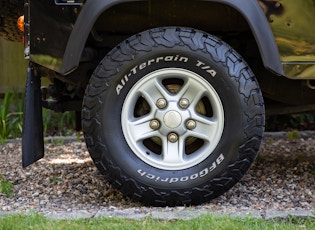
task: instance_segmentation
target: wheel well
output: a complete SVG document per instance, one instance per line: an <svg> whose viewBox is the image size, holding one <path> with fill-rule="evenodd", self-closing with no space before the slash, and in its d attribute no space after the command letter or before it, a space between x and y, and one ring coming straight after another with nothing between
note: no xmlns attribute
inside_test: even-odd
<svg viewBox="0 0 315 230"><path fill-rule="evenodd" d="M101 47L106 51L110 50L125 39L139 32L156 27L175 26L189 27L205 31L220 38L229 44L236 50L246 59L250 60L254 57L260 57L259 49L249 25L242 15L238 11L227 5L221 3L200 1L180 1L147 1L122 3L114 6L102 13L94 25L87 43L89 45Z"/></svg>
<svg viewBox="0 0 315 230"><path fill-rule="evenodd" d="M160 1L131 1L112 6L99 15L93 26L89 36L84 47L93 47L100 52L101 55L97 55L99 61L112 49L124 40L133 35L146 30L158 27L173 26L188 27L201 30L218 37L227 43L243 57L254 72L262 86L267 92L269 89L269 83L264 85L264 77L272 81L276 76L265 67L261 51L259 46L261 42L265 42L264 38L255 37L252 25L249 25L248 19L232 6L221 3L210 1L196 1L176 0L168 1L162 0ZM79 78L76 71L66 77L70 78L73 75L75 79Z"/></svg>

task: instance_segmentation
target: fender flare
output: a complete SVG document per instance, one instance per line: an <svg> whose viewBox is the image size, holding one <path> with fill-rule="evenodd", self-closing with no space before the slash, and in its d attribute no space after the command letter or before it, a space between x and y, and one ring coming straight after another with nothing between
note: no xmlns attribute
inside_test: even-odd
<svg viewBox="0 0 315 230"><path fill-rule="evenodd" d="M203 1L214 2L227 5L238 11L246 20L249 25L256 40L265 68L279 75L284 75L279 53L275 40L268 21L260 6L259 5L257 0L200 0ZM60 70L61 74L65 74L69 73L79 65L80 58L84 48L85 43L94 24L100 15L109 8L113 6L121 3L139 1L146 1L144 0L91 0L86 2L80 13L74 26L74 28L69 38L63 59L62 65Z"/></svg>

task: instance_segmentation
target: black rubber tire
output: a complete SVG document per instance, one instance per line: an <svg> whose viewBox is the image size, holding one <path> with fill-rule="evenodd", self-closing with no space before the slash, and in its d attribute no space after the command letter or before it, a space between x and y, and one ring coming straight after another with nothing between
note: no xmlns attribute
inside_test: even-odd
<svg viewBox="0 0 315 230"><path fill-rule="evenodd" d="M20 16L24 14L24 0L1 0L0 3L0 37L6 40L16 42L21 42L22 40L23 32L20 31L17 26L17 21Z"/></svg>
<svg viewBox="0 0 315 230"><path fill-rule="evenodd" d="M82 124L87 146L94 163L105 176L105 178L124 194L146 205L163 206L190 205L204 203L226 192L242 178L254 160L258 152L264 129L264 107L262 95L254 75L243 59L228 45L219 39L204 32L188 28L174 27L167 27L149 30L133 36L121 43L107 55L96 69L91 78L84 97L82 113ZM125 102L130 92L137 92L137 83L148 80L144 77L158 71L171 70L175 68L184 73L188 71L197 75L200 79L213 87L220 99L224 110L224 121L222 135L214 149L206 158L192 166L171 170L157 167L154 163L147 162L137 155L132 146L128 144L121 118L125 106L131 106ZM180 57L185 57L182 61L178 61Z"/></svg>

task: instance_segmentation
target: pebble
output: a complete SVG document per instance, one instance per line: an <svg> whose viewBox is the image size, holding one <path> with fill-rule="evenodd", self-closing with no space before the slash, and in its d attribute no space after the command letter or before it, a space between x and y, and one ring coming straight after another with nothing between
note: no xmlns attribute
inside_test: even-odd
<svg viewBox="0 0 315 230"><path fill-rule="evenodd" d="M102 210L113 212L117 212L121 210L132 210L136 213L149 213L153 210L169 212L174 211L184 211L184 207L168 208L143 207L140 203L136 203L125 197L118 191L110 186L96 168L90 158L84 142L68 142L61 146L50 143L45 144L45 158L22 170L21 161L21 145L19 140L5 145L0 145L0 174L8 181L14 185L14 196L10 198L0 193L0 212L15 211L25 212L31 210L41 213L53 213L84 210L90 213L96 213ZM239 183L223 195L207 203L198 206L188 207L189 209L204 210L219 212L260 211L268 210L281 211L298 210L311 211L315 209L315 177L314 173L315 167L315 139L306 137L300 140L290 141L286 138L274 138L271 143L269 136L263 140L259 155L249 171Z"/></svg>

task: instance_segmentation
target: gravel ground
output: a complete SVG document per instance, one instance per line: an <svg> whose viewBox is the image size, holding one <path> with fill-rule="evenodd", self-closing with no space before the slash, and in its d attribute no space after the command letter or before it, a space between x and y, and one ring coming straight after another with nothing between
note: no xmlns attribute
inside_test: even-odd
<svg viewBox="0 0 315 230"><path fill-rule="evenodd" d="M7 213L35 211L53 218L68 218L106 216L111 216L133 218L141 218L147 216L163 219L191 218L201 214L208 213L239 215L248 215L265 218L284 217L290 215L314 217L315 203L315 132L301 132L298 139L290 142L285 133L269 133L265 134L259 156L245 177L238 184L225 194L210 202L199 206L166 208L145 207L138 203L133 202L114 189L106 182L93 164L90 158L84 142L77 141L75 136L68 141L64 138L45 145L45 158L25 169L21 168L21 145L19 140L14 140L5 145L0 145L0 174L14 185L14 196L10 199L0 193L0 216Z"/></svg>

